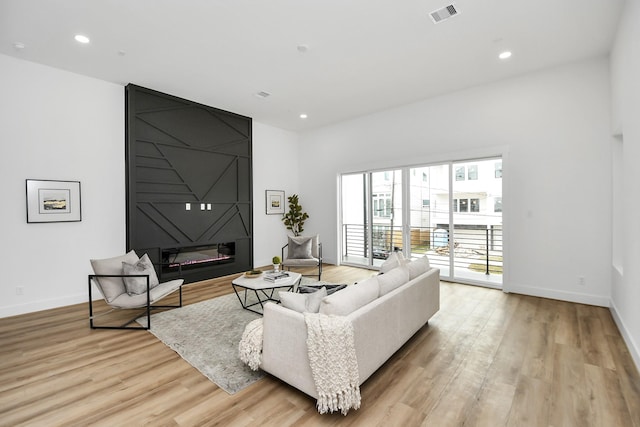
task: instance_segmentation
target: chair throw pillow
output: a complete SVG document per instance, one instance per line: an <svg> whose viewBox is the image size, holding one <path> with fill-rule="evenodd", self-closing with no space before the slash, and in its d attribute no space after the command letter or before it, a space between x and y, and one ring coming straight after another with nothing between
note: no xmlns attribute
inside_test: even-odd
<svg viewBox="0 0 640 427"><path fill-rule="evenodd" d="M123 272L124 275L149 275L149 289L152 289L160 284L157 277L156 272L152 263L147 254L146 253L135 263L122 262ZM146 282L147 284L146 277L125 277L124 282L126 290L129 295L139 295L145 293L147 289Z"/></svg>
<svg viewBox="0 0 640 427"><path fill-rule="evenodd" d="M293 259L308 259L313 258L312 253L312 237L296 236L298 237L288 237L288 258Z"/></svg>
<svg viewBox="0 0 640 427"><path fill-rule="evenodd" d="M123 269L122 262L135 263L140 259L133 250L126 254L106 259L90 259L93 270L96 275L122 275ZM97 284L101 293L109 303L122 294L126 293L126 289L122 277L102 277L97 280Z"/></svg>

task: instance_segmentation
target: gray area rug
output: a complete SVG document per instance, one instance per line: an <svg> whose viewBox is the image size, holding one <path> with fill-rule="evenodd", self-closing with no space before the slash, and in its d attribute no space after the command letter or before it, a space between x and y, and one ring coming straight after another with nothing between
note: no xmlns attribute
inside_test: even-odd
<svg viewBox="0 0 640 427"><path fill-rule="evenodd" d="M150 332L166 345L178 353L182 358L221 388L231 395L250 385L264 376L263 371L253 371L238 358L238 344L247 323L261 316L242 308L235 293L174 309L157 313L152 315ZM146 325L146 317L137 320L141 325Z"/></svg>
<svg viewBox="0 0 640 427"><path fill-rule="evenodd" d="M245 327L251 321L261 316L242 308L237 297L234 293L178 308L152 314L151 327L149 331L169 347L178 353L182 358L221 388L230 394L234 394L264 377L263 371L253 371L240 360L238 354L238 345ZM322 284L331 284L327 282L321 282L308 278L302 278L301 285ZM136 321L145 327L146 317L141 317Z"/></svg>

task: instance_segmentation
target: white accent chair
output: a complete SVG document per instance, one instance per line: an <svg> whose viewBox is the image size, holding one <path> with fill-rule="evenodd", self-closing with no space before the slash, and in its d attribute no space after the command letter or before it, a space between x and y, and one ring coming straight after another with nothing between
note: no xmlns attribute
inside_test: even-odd
<svg viewBox="0 0 640 427"><path fill-rule="evenodd" d="M90 328L95 329L149 329L151 325L151 310L161 308L174 308L182 306L182 291L183 279L177 279L162 283L158 282L155 268L146 254L140 259L133 250L124 255L106 259L91 259L91 263L94 273L88 276L89 300L89 312ZM105 325L97 326L93 319L119 309L138 309L134 317L122 324L113 326ZM92 283L96 286L106 303L112 308L107 312L94 316L94 312L92 292ZM179 291L179 305L153 305L157 302L176 291ZM128 326L142 315L146 315L147 319L146 326ZM143 309L142 314L139 309Z"/></svg>
<svg viewBox="0 0 640 427"><path fill-rule="evenodd" d="M318 234L313 236L289 236L287 244L282 247L282 260L281 264L284 269L290 270L292 268L317 267L318 271L317 276L319 281L321 280L322 268L322 245Z"/></svg>

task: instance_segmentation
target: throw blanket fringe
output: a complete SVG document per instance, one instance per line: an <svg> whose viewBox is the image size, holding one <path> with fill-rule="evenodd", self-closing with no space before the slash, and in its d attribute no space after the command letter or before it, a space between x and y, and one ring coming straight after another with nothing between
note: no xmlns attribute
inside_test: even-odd
<svg viewBox="0 0 640 427"><path fill-rule="evenodd" d="M258 370L261 360L263 336L263 319L261 318L250 321L246 326L239 344L239 358L254 371Z"/></svg>
<svg viewBox="0 0 640 427"><path fill-rule="evenodd" d="M307 330L307 343L309 360L318 395L317 407L320 414L341 410L342 415L346 415L351 408L359 409L361 401L358 367L356 358L353 325L345 317L312 313L304 313Z"/></svg>

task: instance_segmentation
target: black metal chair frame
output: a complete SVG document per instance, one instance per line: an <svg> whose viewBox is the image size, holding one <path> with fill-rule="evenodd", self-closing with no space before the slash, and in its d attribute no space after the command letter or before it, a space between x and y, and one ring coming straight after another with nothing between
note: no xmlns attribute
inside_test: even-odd
<svg viewBox="0 0 640 427"><path fill-rule="evenodd" d="M318 272L317 276L319 281L321 280L322 268L322 244L320 241L318 244ZM286 243L281 250L282 258L282 262L286 261L285 260L285 249L289 246ZM291 268L306 268L311 266L283 266L288 269L286 270L291 272ZM302 276L309 277L315 277L315 274L311 275L304 275Z"/></svg>
<svg viewBox="0 0 640 427"><path fill-rule="evenodd" d="M150 284L149 275L89 275L88 278L89 302L89 317L91 329L119 329L146 330L150 329L151 323L151 311L155 309L176 308L183 306L182 284L179 288L179 305L151 305L150 292ZM147 301L145 306L132 308L120 308L114 307L109 311L96 316L93 313L92 284L92 279L107 278L116 278L118 277L122 278L129 277L142 277L146 278L146 282L147 290L146 295ZM132 323L141 316L138 314L134 317L123 324L119 326L96 326L94 323L94 318L111 312L116 309L129 310L137 310L144 309L147 320L147 326L126 326Z"/></svg>

